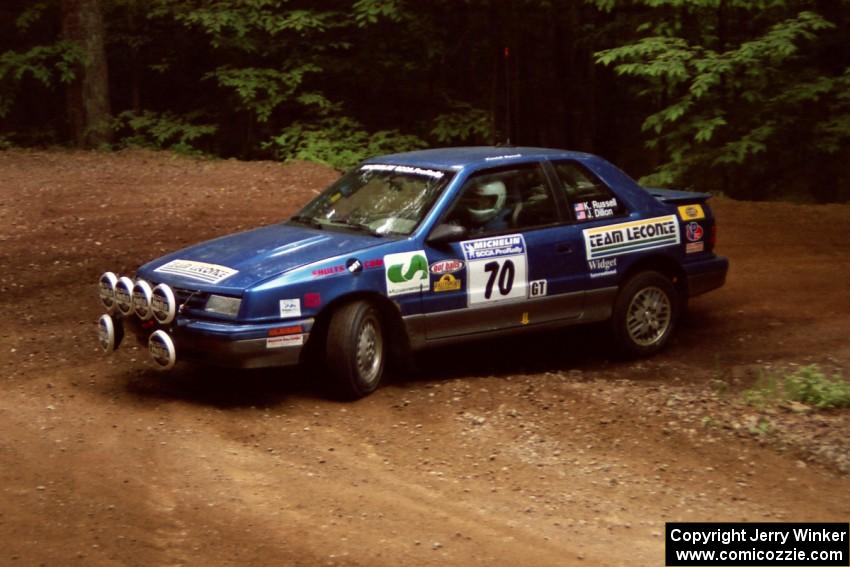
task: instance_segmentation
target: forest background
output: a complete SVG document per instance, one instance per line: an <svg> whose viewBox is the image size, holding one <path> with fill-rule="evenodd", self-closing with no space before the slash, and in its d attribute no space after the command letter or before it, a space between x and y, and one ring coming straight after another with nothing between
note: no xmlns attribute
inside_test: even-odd
<svg viewBox="0 0 850 567"><path fill-rule="evenodd" d="M64 145L109 150L138 146L241 159L310 159L343 169L370 155L434 146L505 143L564 148L601 154L647 184L721 193L740 199L788 198L823 203L850 200L850 4L850 0L139 0L4 0L0 8L0 147Z"/></svg>

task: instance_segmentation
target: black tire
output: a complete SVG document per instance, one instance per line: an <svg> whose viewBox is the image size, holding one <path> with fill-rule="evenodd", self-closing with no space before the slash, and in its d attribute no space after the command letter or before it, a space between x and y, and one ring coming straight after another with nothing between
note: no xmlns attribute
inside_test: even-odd
<svg viewBox="0 0 850 567"><path fill-rule="evenodd" d="M370 394L378 388L384 376L385 361L387 351L383 325L378 309L367 302L357 301L342 306L333 313L329 324L326 345L326 360L333 389L336 394L345 399L358 399Z"/></svg>
<svg viewBox="0 0 850 567"><path fill-rule="evenodd" d="M659 351L667 344L676 326L681 308L681 298L670 279L656 271L644 271L636 274L628 279L622 287L615 303L612 321L612 331L620 353L627 357L646 357Z"/></svg>

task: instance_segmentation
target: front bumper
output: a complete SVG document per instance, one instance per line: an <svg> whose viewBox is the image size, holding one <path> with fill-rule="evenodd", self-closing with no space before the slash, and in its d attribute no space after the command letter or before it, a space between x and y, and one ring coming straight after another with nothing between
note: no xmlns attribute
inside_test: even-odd
<svg viewBox="0 0 850 567"><path fill-rule="evenodd" d="M146 347L151 334L158 329L165 331L171 338L175 347L178 360L187 360L234 368L256 368L293 365L298 364L315 320L311 318L282 322L255 324L245 324L182 318L178 317L170 326L147 326L134 317L127 317L123 322Z"/></svg>
<svg viewBox="0 0 850 567"><path fill-rule="evenodd" d="M724 285L729 265L728 259L720 256L716 256L710 259L687 264L685 267L687 273L688 297L694 297L703 294L718 288Z"/></svg>

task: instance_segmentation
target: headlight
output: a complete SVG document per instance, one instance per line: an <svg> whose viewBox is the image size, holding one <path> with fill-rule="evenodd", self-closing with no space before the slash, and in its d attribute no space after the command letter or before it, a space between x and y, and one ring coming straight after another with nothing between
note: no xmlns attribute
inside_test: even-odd
<svg viewBox="0 0 850 567"><path fill-rule="evenodd" d="M241 303L241 298L236 298L217 295L211 295L208 300L205 307L205 311L219 314L231 317L237 317Z"/></svg>
<svg viewBox="0 0 850 567"><path fill-rule="evenodd" d="M151 318L152 314L151 304L152 296L152 290L148 282L139 279L135 284L133 290L133 304L136 315L142 320L145 321Z"/></svg>
<svg viewBox="0 0 850 567"><path fill-rule="evenodd" d="M158 284L152 291L151 304L151 308L154 318L161 324L167 325L172 322L176 314L176 298L171 288L166 284Z"/></svg>
<svg viewBox="0 0 850 567"><path fill-rule="evenodd" d="M102 303L107 310L111 313L115 306L115 290L118 280L117 276L112 272L106 272L101 275L99 282L99 296Z"/></svg>
<svg viewBox="0 0 850 567"><path fill-rule="evenodd" d="M119 278L115 288L115 301L118 311L123 315L128 316L133 310L133 305L132 296L134 284L132 280L128 277L124 276Z"/></svg>

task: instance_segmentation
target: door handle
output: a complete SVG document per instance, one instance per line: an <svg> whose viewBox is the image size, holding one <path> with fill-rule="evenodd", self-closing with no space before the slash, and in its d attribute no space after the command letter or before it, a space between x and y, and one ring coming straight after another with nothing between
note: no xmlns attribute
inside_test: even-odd
<svg viewBox="0 0 850 567"><path fill-rule="evenodd" d="M559 253L570 253L573 251L572 246L571 244L567 243L560 243L556 245L556 252Z"/></svg>

